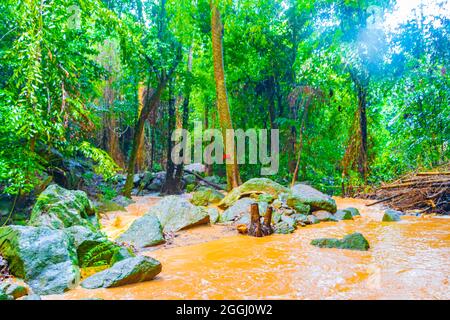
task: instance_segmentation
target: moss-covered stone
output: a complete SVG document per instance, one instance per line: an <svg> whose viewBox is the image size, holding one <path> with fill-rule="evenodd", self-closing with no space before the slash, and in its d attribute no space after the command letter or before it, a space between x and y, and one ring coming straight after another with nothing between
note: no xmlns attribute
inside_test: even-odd
<svg viewBox="0 0 450 320"><path fill-rule="evenodd" d="M328 221L337 222L338 220L334 215L327 211L323 210L319 210L312 213L319 221Z"/></svg>
<svg viewBox="0 0 450 320"><path fill-rule="evenodd" d="M240 220L244 224L250 222L250 210L251 204L256 203L253 199L249 198L242 198L237 201L230 207L223 212L220 216L219 221L223 223L236 221Z"/></svg>
<svg viewBox="0 0 450 320"><path fill-rule="evenodd" d="M286 201L287 206L288 206L294 209L297 213L304 214L308 215L310 212L310 206L302 202L302 199L294 195L289 195L289 196Z"/></svg>
<svg viewBox="0 0 450 320"><path fill-rule="evenodd" d="M311 245L317 246L321 248L332 248L345 249L354 250L367 251L370 247L368 242L366 238L360 233L353 233L346 236L342 239L329 238L325 238L315 239L311 241Z"/></svg>
<svg viewBox="0 0 450 320"><path fill-rule="evenodd" d="M9 226L0 228L0 252L8 262L10 272L17 277L24 279L34 292L41 294L58 294L76 286L80 278L79 269L77 265L78 260L72 238L62 231L43 227L17 226Z"/></svg>
<svg viewBox="0 0 450 320"><path fill-rule="evenodd" d="M175 232L179 230L191 227L196 225L209 223L209 216L207 211L203 208L192 204L184 198L179 196L167 196L150 209L147 214L156 216L160 222L164 232Z"/></svg>
<svg viewBox="0 0 450 320"><path fill-rule="evenodd" d="M344 209L343 210L343 211L347 211L351 213L352 217L359 216L360 216L360 213L358 209L353 207L349 207Z"/></svg>
<svg viewBox="0 0 450 320"><path fill-rule="evenodd" d="M400 221L401 219L400 217L402 213L398 211L389 209L385 211L383 216L382 221L387 222L391 222Z"/></svg>
<svg viewBox="0 0 450 320"><path fill-rule="evenodd" d="M115 240L120 243L124 243L130 245L140 248L152 246L160 244L164 242L163 229L159 220L155 215L147 214L135 220L128 229Z"/></svg>
<svg viewBox="0 0 450 320"><path fill-rule="evenodd" d="M219 207L224 208L224 209L229 207L242 197L260 194L270 194L273 198L277 198L280 193L284 193L289 192L289 189L269 179L265 178L255 178L249 180L240 186L234 189L225 196L219 204Z"/></svg>
<svg viewBox="0 0 450 320"><path fill-rule="evenodd" d="M17 299L24 296L28 294L29 291L27 287L23 285L18 283L15 281L11 279L6 279L8 280L1 281L0 284L0 294L4 294L13 297L13 299Z"/></svg>
<svg viewBox="0 0 450 320"><path fill-rule="evenodd" d="M298 198L301 202L310 206L311 207L311 211L324 210L328 211L332 213L335 213L337 209L335 200L329 196L315 189L310 186L303 184L297 184L291 188L292 195Z"/></svg>
<svg viewBox="0 0 450 320"><path fill-rule="evenodd" d="M204 187L200 187L193 195L190 201L193 204L197 206L207 206L210 204L219 203L224 197L224 195L218 191L211 188Z"/></svg>
<svg viewBox="0 0 450 320"><path fill-rule="evenodd" d="M162 268L160 262L149 257L141 256L137 257L131 258L119 262L115 264L110 268L95 274L82 281L81 286L88 289L116 287L139 282L148 281L154 278L158 274L160 273Z"/></svg>
<svg viewBox="0 0 450 320"><path fill-rule="evenodd" d="M336 219L341 220L353 220L353 217L351 212L346 210L337 210L335 214L334 215Z"/></svg>
<svg viewBox="0 0 450 320"><path fill-rule="evenodd" d="M88 198L85 192L78 190L67 190L54 184L48 187L45 191L40 194L32 211L29 223L29 225L39 227L44 226L56 229L62 229L77 225L83 226L88 228L95 229L98 222L96 218L96 212L91 202Z"/></svg>
<svg viewBox="0 0 450 320"><path fill-rule="evenodd" d="M77 254L79 262L79 266L83 268L102 266L108 266L112 265L116 262L124 259L134 255L130 249L122 247L111 241L107 240L108 241L86 241L81 244L77 249ZM128 252L124 254L124 250Z"/></svg>
<svg viewBox="0 0 450 320"><path fill-rule="evenodd" d="M210 219L210 223L214 224L218 222L219 220L220 214L218 209L216 208L208 208L206 209L209 215Z"/></svg>

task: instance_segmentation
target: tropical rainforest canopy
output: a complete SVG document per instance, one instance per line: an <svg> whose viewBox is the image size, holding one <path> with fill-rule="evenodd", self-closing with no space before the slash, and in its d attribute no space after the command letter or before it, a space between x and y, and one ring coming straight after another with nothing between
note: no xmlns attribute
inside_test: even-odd
<svg viewBox="0 0 450 320"><path fill-rule="evenodd" d="M0 183L2 192L10 195L30 193L49 176L56 176L61 169L56 159L89 159L95 164L95 172L108 180L121 171L129 174L123 193L130 196L134 172L166 170L173 181L163 188L168 194L179 191L176 185L179 168L170 161L171 133L176 127L193 130L195 121L201 121L203 128L280 129L280 164L278 173L270 178L286 184L292 180L309 181L319 188L335 194L345 193L394 178L408 171L436 166L448 162L449 154L450 83L448 70L450 59L450 2L446 0L426 1L354 0L103 0L1 0L0 6ZM208 173L218 175L232 187L260 173L260 165L249 164L208 166Z"/></svg>

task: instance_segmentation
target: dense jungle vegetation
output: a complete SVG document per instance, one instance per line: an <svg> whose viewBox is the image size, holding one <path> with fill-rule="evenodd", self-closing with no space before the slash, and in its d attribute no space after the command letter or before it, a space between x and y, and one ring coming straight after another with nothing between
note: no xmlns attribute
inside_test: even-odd
<svg viewBox="0 0 450 320"><path fill-rule="evenodd" d="M292 180L309 181L318 188L333 194L352 193L417 169L434 167L448 162L449 150L450 85L448 72L450 57L450 3L446 1L417 2L410 8L405 1L373 0L108 0L1 0L0 5L0 192L10 195L36 193L52 180L68 180L67 172L74 172L80 163L87 162L93 165L94 172L83 172L85 180L99 174L107 182L121 172L129 176L120 193L130 196L133 185L133 173L166 171L168 175L162 191L166 193L179 193L180 167L173 164L168 156L173 145L170 136L175 127L193 130L195 121L200 121L204 128L280 129L280 164L278 174L269 178L285 184ZM261 165L239 164L208 166L206 175L217 175L231 187L259 174ZM113 192L106 182L102 188L103 193Z"/></svg>

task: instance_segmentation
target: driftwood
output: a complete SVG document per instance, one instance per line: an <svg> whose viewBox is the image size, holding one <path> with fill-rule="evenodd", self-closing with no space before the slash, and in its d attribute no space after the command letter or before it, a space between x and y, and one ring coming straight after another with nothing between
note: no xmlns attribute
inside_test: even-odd
<svg viewBox="0 0 450 320"><path fill-rule="evenodd" d="M429 213L450 214L450 163L440 167L431 172L425 172L411 173L393 181L392 183L383 185L372 193L359 195L364 198L378 200L365 206L372 206L376 204L383 203L392 208L402 211L407 211L411 210L417 213Z"/></svg>
<svg viewBox="0 0 450 320"><path fill-rule="evenodd" d="M271 225L273 209L270 205L267 209L266 214L265 213L262 229L263 235L266 236L274 233L274 231Z"/></svg>
<svg viewBox="0 0 450 320"><path fill-rule="evenodd" d="M198 174L192 171L184 169L183 171L189 174L191 174L195 176L198 180L202 181L207 184L215 188L215 189L223 191L225 189L223 188L217 184L214 183L206 180Z"/></svg>

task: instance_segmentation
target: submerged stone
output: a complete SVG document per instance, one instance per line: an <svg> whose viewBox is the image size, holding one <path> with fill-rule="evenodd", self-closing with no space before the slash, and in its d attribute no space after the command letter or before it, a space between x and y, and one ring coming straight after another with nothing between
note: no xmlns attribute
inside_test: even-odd
<svg viewBox="0 0 450 320"><path fill-rule="evenodd" d="M360 216L359 210L353 207L350 207L343 209L343 211L347 211L350 212L353 217L358 216Z"/></svg>
<svg viewBox="0 0 450 320"><path fill-rule="evenodd" d="M342 239L330 238L325 238L315 239L311 241L311 245L317 246L321 248L332 248L345 249L354 250L367 251L370 247L368 242L366 238L360 233L353 233L346 236Z"/></svg>
<svg viewBox="0 0 450 320"><path fill-rule="evenodd" d="M353 220L353 217L351 212L346 210L337 210L335 214L334 215L336 219L341 220Z"/></svg>
<svg viewBox="0 0 450 320"><path fill-rule="evenodd" d="M97 273L89 277L82 282L81 286L88 289L117 287L125 285L152 280L155 276L161 272L162 268L160 262L152 258L144 256L137 256L139 257L130 258L116 263L110 268Z"/></svg>
<svg viewBox="0 0 450 320"><path fill-rule="evenodd" d="M387 222L392 222L399 221L401 220L400 215L401 217L402 212L390 209L389 209L385 211L383 216L382 221Z"/></svg>

